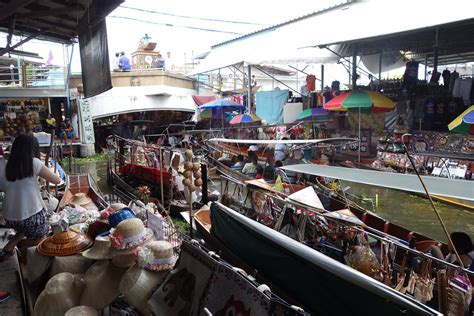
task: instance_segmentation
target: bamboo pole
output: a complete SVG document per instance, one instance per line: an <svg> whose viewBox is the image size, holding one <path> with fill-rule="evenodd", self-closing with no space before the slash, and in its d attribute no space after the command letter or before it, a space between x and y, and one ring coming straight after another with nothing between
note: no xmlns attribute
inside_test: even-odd
<svg viewBox="0 0 474 316"><path fill-rule="evenodd" d="M445 224L442 219L434 203L430 194L417 169L415 164L412 159L412 158L408 152L408 150L404 141L405 136L408 136L408 134L404 134L402 137L402 143L406 154L424 190L435 213L438 220L439 221L446 236L449 244L453 250L457 259L458 260L461 267L464 268L463 265L462 260L457 250L454 245L450 235Z"/></svg>
<svg viewBox="0 0 474 316"><path fill-rule="evenodd" d="M163 178L163 156L162 149L160 146L159 150L160 160L160 188L161 202L163 207L165 206L164 201L164 195Z"/></svg>

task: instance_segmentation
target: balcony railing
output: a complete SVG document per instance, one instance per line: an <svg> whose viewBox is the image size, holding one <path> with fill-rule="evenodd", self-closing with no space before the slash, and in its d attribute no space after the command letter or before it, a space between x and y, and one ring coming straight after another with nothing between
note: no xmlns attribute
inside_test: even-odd
<svg viewBox="0 0 474 316"><path fill-rule="evenodd" d="M47 66L25 65L18 67L12 65L8 67L0 67L0 87L20 87L24 88L45 87L64 87L66 79L66 68L55 66Z"/></svg>

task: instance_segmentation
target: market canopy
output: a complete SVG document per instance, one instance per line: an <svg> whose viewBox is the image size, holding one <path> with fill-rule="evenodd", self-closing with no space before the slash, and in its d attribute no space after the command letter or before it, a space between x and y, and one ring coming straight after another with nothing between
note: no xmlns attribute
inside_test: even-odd
<svg viewBox="0 0 474 316"><path fill-rule="evenodd" d="M340 167L326 166L311 164L298 164L288 166L280 167L286 171L326 177L348 181L381 187L395 189L409 192L422 193L426 193L416 175L403 174ZM474 201L474 182L462 180L455 180L430 176L421 176L430 194L441 196L457 198L472 201Z"/></svg>
<svg viewBox="0 0 474 316"><path fill-rule="evenodd" d="M450 63L474 61L474 43L468 34L474 34L474 20L472 16L472 0L459 0L453 8L453 3L424 0L415 1L407 0L377 0L355 1L349 0L344 3L257 31L213 46L211 52L194 70L191 74L203 73L243 63L253 65L264 63L271 64L317 63L336 63L340 57L324 48L327 47L342 56L351 56L356 49L358 56L373 56L374 61L379 59L374 55L383 51L385 55L397 53L397 65L401 64L399 59L400 51L412 52L413 56L424 61L424 57L428 55L428 64L432 65L434 46L438 35L438 49L440 63ZM389 69L384 62L382 70Z"/></svg>
<svg viewBox="0 0 474 316"><path fill-rule="evenodd" d="M353 1L344 8L319 15L311 19L307 19L292 27L293 32L306 28L315 23L319 25L331 25L338 21L348 27L332 28L330 32L317 32L307 36L307 44L320 47L339 45L338 53L343 56L352 56L355 50L358 56L397 51L411 52L412 57L421 61L427 56L429 65L433 65L434 45L438 45L439 64L445 64L462 63L474 61L474 42L469 34L474 34L474 22L471 0L458 0L454 9L453 3L424 0L415 1L407 0L392 1L388 0L370 0L366 1ZM403 19L403 23L399 23L399 19Z"/></svg>

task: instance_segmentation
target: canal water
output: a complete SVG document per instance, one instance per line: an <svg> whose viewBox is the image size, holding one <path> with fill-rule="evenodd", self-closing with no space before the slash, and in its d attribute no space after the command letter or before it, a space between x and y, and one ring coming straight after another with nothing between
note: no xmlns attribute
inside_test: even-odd
<svg viewBox="0 0 474 316"><path fill-rule="evenodd" d="M381 217L389 221L438 240L446 241L446 238L431 206L427 199L400 191L375 187L366 185L348 182L344 182L344 186L351 187L346 191L353 195L359 197L360 205L369 210L371 210ZM450 232L457 231L463 231L469 234L474 241L474 211L469 210L458 206L454 206L439 202L434 203L440 213L442 218ZM113 200L114 198L112 188L107 185L107 161L97 161L78 164L75 166L76 172L90 174L96 181L103 195L108 199Z"/></svg>

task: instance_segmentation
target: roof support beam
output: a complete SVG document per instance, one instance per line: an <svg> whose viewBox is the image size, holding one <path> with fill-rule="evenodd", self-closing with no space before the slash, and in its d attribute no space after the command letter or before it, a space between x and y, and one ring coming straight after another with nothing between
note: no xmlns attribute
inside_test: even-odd
<svg viewBox="0 0 474 316"><path fill-rule="evenodd" d="M36 33L31 34L31 35L12 46L8 46L2 49L0 49L0 56L1 56L7 53L14 51L14 49L20 46L34 38L38 37L38 36L43 34L46 32L43 30Z"/></svg>
<svg viewBox="0 0 474 316"><path fill-rule="evenodd" d="M10 2L7 6L0 8L2 9L0 15L0 21L1 21L15 13L16 10L20 8L24 7L34 2L36 0L13 0L15 1L10 1Z"/></svg>
<svg viewBox="0 0 474 316"><path fill-rule="evenodd" d="M54 9L37 11L33 11L28 13L18 14L17 17L18 20L48 16L56 16L68 14L72 14L76 12L82 12L86 9L82 6L76 6L74 7L56 8Z"/></svg>

